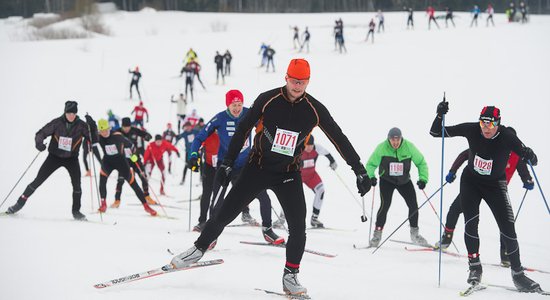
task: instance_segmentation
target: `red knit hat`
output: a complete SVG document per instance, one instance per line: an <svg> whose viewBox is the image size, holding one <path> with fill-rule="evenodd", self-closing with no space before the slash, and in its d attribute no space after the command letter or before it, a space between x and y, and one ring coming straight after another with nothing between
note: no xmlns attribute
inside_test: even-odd
<svg viewBox="0 0 550 300"><path fill-rule="evenodd" d="M244 102L244 98L242 93L238 90L231 90L226 93L226 106L228 106L232 104L232 103L239 102L243 103Z"/></svg>
<svg viewBox="0 0 550 300"><path fill-rule="evenodd" d="M308 62L304 59L292 59L289 64L287 71L287 75L292 78L300 80L309 80L310 76L310 67Z"/></svg>

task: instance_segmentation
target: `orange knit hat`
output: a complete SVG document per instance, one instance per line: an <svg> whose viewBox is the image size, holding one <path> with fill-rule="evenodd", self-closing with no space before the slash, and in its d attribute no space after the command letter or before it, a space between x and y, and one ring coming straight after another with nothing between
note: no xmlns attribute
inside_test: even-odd
<svg viewBox="0 0 550 300"><path fill-rule="evenodd" d="M310 76L310 67L308 62L304 59L292 59L289 64L287 71L287 75L292 78L300 80L309 80Z"/></svg>

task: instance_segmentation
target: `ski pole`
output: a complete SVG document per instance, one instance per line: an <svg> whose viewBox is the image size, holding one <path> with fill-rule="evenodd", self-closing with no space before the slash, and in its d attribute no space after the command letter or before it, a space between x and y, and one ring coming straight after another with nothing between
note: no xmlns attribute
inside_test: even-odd
<svg viewBox="0 0 550 300"><path fill-rule="evenodd" d="M15 184L4 199L2 203L1 202L0 207L3 205L8 198L19 183L30 168L33 164L40 154L41 152L39 151L35 156L31 162L27 167Z"/></svg>
<svg viewBox="0 0 550 300"><path fill-rule="evenodd" d="M520 212L525 199L526 199L527 192L529 191L527 188L526 190L523 197L517 212L516 213L515 217L514 222L516 221L518 217Z"/></svg>
<svg viewBox="0 0 550 300"><path fill-rule="evenodd" d="M366 217L365 210L365 205L364 196L361 197L362 201L362 213L361 220L362 222L366 222L368 218Z"/></svg>
<svg viewBox="0 0 550 300"><path fill-rule="evenodd" d="M337 171L334 171L334 172L337 176L340 181L353 198L360 208L362 208L361 204L359 202L355 197L355 196L348 186L341 177Z"/></svg>
<svg viewBox="0 0 550 300"><path fill-rule="evenodd" d="M445 113L442 116L441 130L442 134L441 145L442 146L441 153L441 159L440 182L440 214L439 216L440 224L442 224L442 217L443 213L442 209L443 205L443 187L447 183L443 184L444 180L444 164L445 136ZM440 287L441 279L442 253L442 249L443 248L439 247L438 270L438 287ZM439 235L440 239L439 245L441 245L443 232L441 226ZM443 101L445 104L446 100L446 94L444 91ZM456 245L452 244L456 247ZM428 200L429 202L429 197ZM458 252L458 247L457 250Z"/></svg>
<svg viewBox="0 0 550 300"><path fill-rule="evenodd" d="M550 207L549 207L544 194L543 192L537 176L534 169L532 164L530 160L528 160L528 163L531 169L538 187L544 202L549 213L550 213Z"/></svg>
<svg viewBox="0 0 550 300"><path fill-rule="evenodd" d="M93 200L93 180L91 175L90 178L90 195L91 210L92 212L96 209L94 209ZM91 165L93 157L91 142L91 140L87 146L88 148L88 165Z"/></svg>
<svg viewBox="0 0 550 300"><path fill-rule="evenodd" d="M432 209L432 210L435 214L440 223L440 226L443 228L445 228L444 224L442 223L442 219L437 212L437 211L431 202L432 201L428 201ZM453 240L452 243L454 247L457 252L457 253L461 253L460 252L458 248L455 244ZM422 190L426 198L428 198L428 196L424 190Z"/></svg>
<svg viewBox="0 0 550 300"><path fill-rule="evenodd" d="M190 169L189 179L190 179L189 200L189 213L188 230L190 233L191 229L191 221L192 213L191 215L192 201L192 196L193 180L192 182L193 174L193 170ZM186 165L185 167L187 167Z"/></svg>
<svg viewBox="0 0 550 300"><path fill-rule="evenodd" d="M155 198L155 200L161 208L163 212L166 217L169 217L164 207L159 199L159 198L154 191L153 187L152 189L151 187L150 190ZM134 163L138 169L138 170L149 186L150 186L150 183L148 179L147 174L143 172L139 164L138 165L138 161L134 162Z"/></svg>
<svg viewBox="0 0 550 300"><path fill-rule="evenodd" d="M276 210L275 210L272 205L271 208L273 212L274 212L278 219L281 224L287 233L289 232L289 231L285 225L285 220L283 220L283 218L277 214Z"/></svg>
<svg viewBox="0 0 550 300"><path fill-rule="evenodd" d="M99 190L99 186L97 182L97 174L95 166L95 160L92 158L91 160L93 172L94 182L95 184L97 197L98 207L101 207L100 194ZM92 146L93 144L92 134L90 125L86 122L88 128L90 145ZM100 217L101 222L103 222L103 212L99 211ZM94 154L92 150L89 154L89 155L93 156ZM85 114L88 115L88 113Z"/></svg>
<svg viewBox="0 0 550 300"><path fill-rule="evenodd" d="M372 253L374 254L385 242L391 238L391 236L397 232L410 218L410 217L418 212L424 205L442 189L447 183L446 181L441 187L440 187L426 200L415 210L411 216L408 216L392 233L378 246L375 249Z"/></svg>
<svg viewBox="0 0 550 300"><path fill-rule="evenodd" d="M373 193L371 208L370 218L369 233L369 241L371 240L372 226L373 212L375 196L375 187L373 187Z"/></svg>

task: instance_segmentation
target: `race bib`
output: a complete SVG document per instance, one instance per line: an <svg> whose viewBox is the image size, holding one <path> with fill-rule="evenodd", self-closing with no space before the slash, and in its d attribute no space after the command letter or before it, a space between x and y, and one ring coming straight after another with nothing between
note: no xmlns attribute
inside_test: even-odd
<svg viewBox="0 0 550 300"><path fill-rule="evenodd" d="M487 160L480 157L476 155L474 158L473 165L474 165L474 169L478 174L488 176L486 175L491 175L492 168L493 164L493 160Z"/></svg>
<svg viewBox="0 0 550 300"><path fill-rule="evenodd" d="M389 165L389 175L392 176L402 176L404 172L404 167L403 163L399 162L391 162Z"/></svg>
<svg viewBox="0 0 550 300"><path fill-rule="evenodd" d="M291 131L278 128L273 141L273 145L271 151L281 154L293 157L298 139L299 133Z"/></svg>
<svg viewBox="0 0 550 300"><path fill-rule="evenodd" d="M193 142L195 138L194 134L189 134L191 135L188 135L187 139L189 143L192 143Z"/></svg>
<svg viewBox="0 0 550 300"><path fill-rule="evenodd" d="M140 110L141 111L137 111L136 114L138 117L142 117L144 114L144 112Z"/></svg>
<svg viewBox="0 0 550 300"><path fill-rule="evenodd" d="M58 147L61 151L62 150L70 152L72 148L72 138L68 137L59 137Z"/></svg>
<svg viewBox="0 0 550 300"><path fill-rule="evenodd" d="M107 145L105 146L105 150L106 154L111 156L113 155L117 155L118 153L118 151L116 145L112 144L113 145Z"/></svg>
<svg viewBox="0 0 550 300"><path fill-rule="evenodd" d="M132 156L132 152L131 149L127 148L124 148L124 151L126 158L130 158Z"/></svg>
<svg viewBox="0 0 550 300"><path fill-rule="evenodd" d="M218 156L216 155L212 155L212 166L215 166L213 167L217 166L218 158Z"/></svg>
<svg viewBox="0 0 550 300"><path fill-rule="evenodd" d="M308 159L303 161L303 168L310 168L315 167L315 160L313 159Z"/></svg>

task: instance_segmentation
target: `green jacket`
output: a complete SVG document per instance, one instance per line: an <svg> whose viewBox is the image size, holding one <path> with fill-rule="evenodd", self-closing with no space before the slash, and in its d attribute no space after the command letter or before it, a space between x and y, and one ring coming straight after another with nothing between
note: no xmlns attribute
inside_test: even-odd
<svg viewBox="0 0 550 300"><path fill-rule="evenodd" d="M377 167L380 179L386 180L397 185L402 185L408 183L410 179L411 160L415 164L418 169L419 177L420 181L428 182L428 167L423 155L420 152L412 143L403 138L399 149L394 149L388 139L381 143L380 143L370 157L366 165L367 174L370 178L375 177L375 171Z"/></svg>

